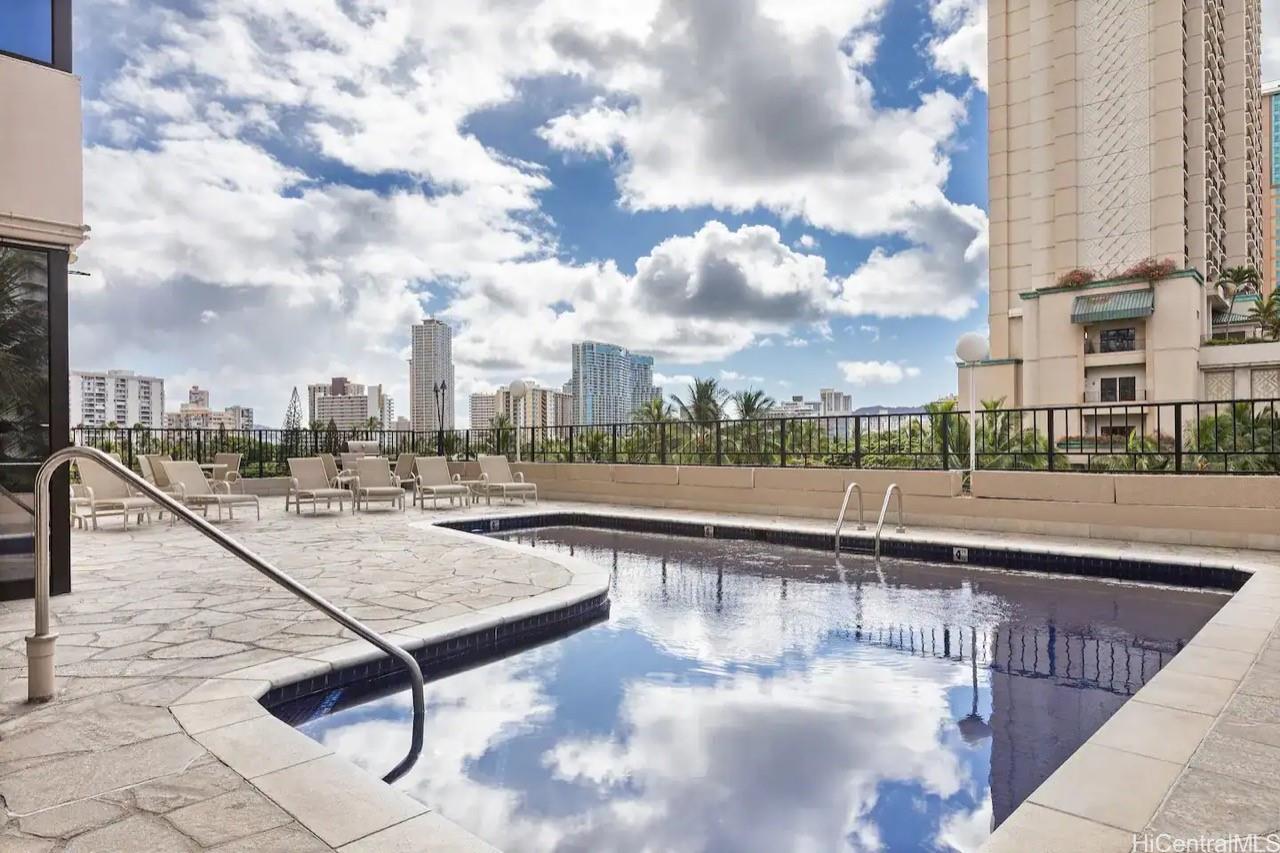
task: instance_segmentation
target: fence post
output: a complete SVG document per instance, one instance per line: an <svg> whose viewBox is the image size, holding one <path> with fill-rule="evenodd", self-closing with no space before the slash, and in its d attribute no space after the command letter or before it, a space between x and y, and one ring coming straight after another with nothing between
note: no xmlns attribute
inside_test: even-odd
<svg viewBox="0 0 1280 853"><path fill-rule="evenodd" d="M199 428L196 428L196 437L195 446L196 450L195 455L195 461L198 463L202 462L203 458L202 448L203 442L203 429Z"/></svg>
<svg viewBox="0 0 1280 853"><path fill-rule="evenodd" d="M659 425L659 463L665 465L667 460L667 423L662 421Z"/></svg>
<svg viewBox="0 0 1280 853"><path fill-rule="evenodd" d="M1055 424L1054 411L1051 407L1047 413L1047 418L1046 427L1048 451L1047 466L1049 471L1054 471L1056 467L1055 452Z"/></svg>
<svg viewBox="0 0 1280 853"><path fill-rule="evenodd" d="M787 467L787 432L786 428L787 422L787 418L782 418L779 422L780 454L780 467Z"/></svg>
<svg viewBox="0 0 1280 853"><path fill-rule="evenodd" d="M722 422L717 420L715 428L715 443L716 465L719 466L723 465L722 434Z"/></svg>
<svg viewBox="0 0 1280 853"><path fill-rule="evenodd" d="M265 453L263 435L262 431L258 430L256 435L258 466L258 476L261 480L264 476L264 459Z"/></svg>
<svg viewBox="0 0 1280 853"><path fill-rule="evenodd" d="M1174 427L1175 459L1175 469L1176 473L1183 473L1183 440L1182 403L1175 403L1174 408L1174 414L1175 422Z"/></svg>
<svg viewBox="0 0 1280 853"><path fill-rule="evenodd" d="M131 427L126 433L127 445L127 451L125 456L127 466L133 469L134 462L133 431Z"/></svg>
<svg viewBox="0 0 1280 853"><path fill-rule="evenodd" d="M464 461L471 459L470 440L471 429L468 429L464 435L464 456L463 454Z"/></svg>
<svg viewBox="0 0 1280 853"><path fill-rule="evenodd" d="M570 464L574 462L574 449L575 429L574 425L569 425L568 444L568 455Z"/></svg>
<svg viewBox="0 0 1280 853"><path fill-rule="evenodd" d="M854 443L853 456L854 468L861 468L862 459L861 456L861 417L854 416Z"/></svg>
<svg viewBox="0 0 1280 853"><path fill-rule="evenodd" d="M943 471L950 470L949 447L949 413L945 411L941 413L941 466Z"/></svg>
<svg viewBox="0 0 1280 853"><path fill-rule="evenodd" d="M617 450L618 428L618 423L611 424L611 460L613 464L617 464Z"/></svg>
<svg viewBox="0 0 1280 853"><path fill-rule="evenodd" d="M443 428L441 426L437 428L437 451L436 455L440 456L444 456Z"/></svg>

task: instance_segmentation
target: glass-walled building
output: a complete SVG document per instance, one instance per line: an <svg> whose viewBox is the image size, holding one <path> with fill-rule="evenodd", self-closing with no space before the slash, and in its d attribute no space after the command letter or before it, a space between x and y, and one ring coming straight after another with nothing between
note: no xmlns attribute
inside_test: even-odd
<svg viewBox="0 0 1280 853"><path fill-rule="evenodd" d="M33 484L37 469L52 451L69 442L68 401L67 278L71 255L83 240L80 82L72 73L71 0L5 0L0 6L0 171L0 599L31 596L34 576ZM52 588L55 593L70 589L67 478L65 472L53 483L51 523Z"/></svg>
<svg viewBox="0 0 1280 853"><path fill-rule="evenodd" d="M1266 130L1266 157L1263 158L1266 184L1264 250L1264 262L1262 270L1264 292L1270 292L1280 280L1280 216L1280 99L1280 82L1266 84L1262 89Z"/></svg>

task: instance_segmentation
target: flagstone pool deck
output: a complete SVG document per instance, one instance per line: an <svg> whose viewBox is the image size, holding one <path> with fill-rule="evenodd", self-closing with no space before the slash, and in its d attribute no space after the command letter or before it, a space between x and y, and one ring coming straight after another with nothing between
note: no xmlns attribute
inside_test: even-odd
<svg viewBox="0 0 1280 853"><path fill-rule="evenodd" d="M73 594L53 598L59 692L50 704L27 705L23 637L32 631L32 602L0 602L0 849L7 851L189 850L250 851L473 851L493 848L269 715L257 700L266 690L376 657L378 652L182 525L155 524L123 531L115 519L98 532L73 533ZM1280 553L915 528L888 538L1237 567L1255 574L1181 652L1021 806L986 843L989 850L1131 850L1135 833L1166 833L1172 837L1280 832L1280 597ZM607 571L578 561L431 526L433 521L532 512L575 511L829 532L829 522L546 502L453 510L285 515L281 499L264 500L263 519L228 522L221 528L347 611L408 648L587 600L607 590Z"/></svg>

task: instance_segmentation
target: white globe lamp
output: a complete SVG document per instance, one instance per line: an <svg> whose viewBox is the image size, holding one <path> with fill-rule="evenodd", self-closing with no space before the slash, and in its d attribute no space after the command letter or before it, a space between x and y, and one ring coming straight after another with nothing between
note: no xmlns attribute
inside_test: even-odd
<svg viewBox="0 0 1280 853"><path fill-rule="evenodd" d="M515 450L516 462L521 462L520 435L520 430L523 421L524 405L523 400L529 389L528 384L519 378L511 382L508 389L513 401L520 401L518 408L513 404L516 416L515 431Z"/></svg>
<svg viewBox="0 0 1280 853"><path fill-rule="evenodd" d="M970 474L976 470L976 435L977 431L976 412L976 397L975 376L978 363L988 359L990 352L989 341L986 337L976 332L970 332L961 336L957 342L955 354L967 366L969 377L970 453Z"/></svg>

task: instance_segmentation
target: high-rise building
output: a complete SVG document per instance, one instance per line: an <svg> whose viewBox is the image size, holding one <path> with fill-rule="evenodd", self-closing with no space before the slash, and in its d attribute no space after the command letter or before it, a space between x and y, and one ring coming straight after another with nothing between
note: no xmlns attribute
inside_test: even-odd
<svg viewBox="0 0 1280 853"><path fill-rule="evenodd" d="M104 372L88 371L75 371L71 373L70 394L70 417L73 424L88 427L101 427L111 424L124 428L139 425L150 428L161 428L164 424L164 380L157 377L143 376L127 370L109 370Z"/></svg>
<svg viewBox="0 0 1280 853"><path fill-rule="evenodd" d="M513 424L523 427L539 427L564 426L572 423L572 396L559 389L548 389L529 383L525 396L519 399L513 398L508 387L500 387L493 396L497 413L505 414Z"/></svg>
<svg viewBox="0 0 1280 853"><path fill-rule="evenodd" d="M495 393L472 393L469 399L469 422L471 428L483 428L488 427L497 411Z"/></svg>
<svg viewBox="0 0 1280 853"><path fill-rule="evenodd" d="M72 67L72 0L44 0L40 2L2 3L0 14L0 265L13 279L6 283L16 298L0 309L0 325L22 332L3 341L8 382L0 384L0 427L3 431L5 465L0 466L0 484L30 502L36 471L50 453L68 445L71 425L82 418L68 409L75 390L68 380L68 268L74 252L88 235L83 218L81 81ZM65 468L54 481L50 516L50 590L55 594L71 591L68 493ZM0 555L0 598L30 597L34 572L34 543L34 537L10 539L15 547ZM10 501L0 500L0 528L33 531L30 519Z"/></svg>
<svg viewBox="0 0 1280 853"><path fill-rule="evenodd" d="M820 392L820 414L832 416L850 414L853 409L852 396L832 388L822 388Z"/></svg>
<svg viewBox="0 0 1280 853"><path fill-rule="evenodd" d="M1263 265L1260 270L1263 280L1263 293L1272 292L1280 281L1280 82L1273 82L1262 88L1264 123L1264 147L1265 155L1262 159L1264 179L1264 206Z"/></svg>
<svg viewBox="0 0 1280 853"><path fill-rule="evenodd" d="M453 429L455 424L454 397L455 393L454 368L452 353L452 328L443 322L435 319L428 319L411 327L411 357L409 363L410 417L414 430Z"/></svg>
<svg viewBox="0 0 1280 853"><path fill-rule="evenodd" d="M378 428L392 423L393 419L389 417L391 405L381 385L365 385L348 382L344 379L341 383L331 387L344 393L320 393L314 397L314 422L323 430L332 422L340 430L363 429L373 424Z"/></svg>
<svg viewBox="0 0 1280 853"><path fill-rule="evenodd" d="M169 428L185 428L239 430L251 430L254 426L254 410L250 407L234 405L222 410L212 410L210 403L210 391L193 386L189 389L188 402L180 403L178 412L168 412L164 414L164 425Z"/></svg>
<svg viewBox="0 0 1280 853"><path fill-rule="evenodd" d="M1109 0L992 0L988 3L990 262L990 357L975 368L976 397L1003 400L1006 406L1187 399L1242 392L1261 350L1255 347L1202 347L1205 339L1246 334L1218 281L1227 267L1264 266L1263 125L1260 85L1260 0L1155 0L1118 4ZM962 407L968 404L968 367L958 377ZM1067 428L1090 433L1095 424L1072 424Z"/></svg>
<svg viewBox="0 0 1280 853"><path fill-rule="evenodd" d="M628 421L638 407L651 400L662 396L662 390L653 384L653 357L632 353L623 347L600 342L586 341L572 345L572 376L571 383L575 422L581 424L596 424Z"/></svg>
<svg viewBox="0 0 1280 853"><path fill-rule="evenodd" d="M806 401L802 395L794 395L788 400L778 402L764 413L765 418L774 418L811 417L822 414L822 401Z"/></svg>

